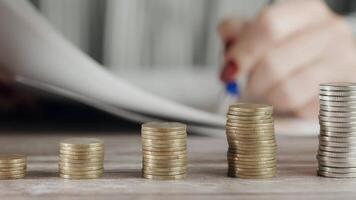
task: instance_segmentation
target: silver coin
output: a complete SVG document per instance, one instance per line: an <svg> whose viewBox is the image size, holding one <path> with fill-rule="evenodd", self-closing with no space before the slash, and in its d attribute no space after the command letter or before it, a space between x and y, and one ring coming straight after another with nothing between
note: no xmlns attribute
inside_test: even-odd
<svg viewBox="0 0 356 200"><path fill-rule="evenodd" d="M325 106L340 107L356 107L356 102L352 101L351 102L347 101L346 102L334 101L328 101L320 100L319 102L321 106Z"/></svg>
<svg viewBox="0 0 356 200"><path fill-rule="evenodd" d="M352 131L346 132L348 131L342 132L330 131L320 130L320 135L323 136L330 137L345 138L349 138L356 137L356 131ZM321 129L323 128L322 126Z"/></svg>
<svg viewBox="0 0 356 200"><path fill-rule="evenodd" d="M320 126L321 133L322 131L331 132L332 132L336 134L349 133L356 132L356 128L353 127L349 128L351 127L346 128L334 127Z"/></svg>
<svg viewBox="0 0 356 200"><path fill-rule="evenodd" d="M319 166L330 167L345 168L356 168L356 163L354 162L343 162L345 163L339 162L335 162L325 161L321 161L319 160L318 162Z"/></svg>
<svg viewBox="0 0 356 200"><path fill-rule="evenodd" d="M356 148L356 143L347 143L333 142L329 142L320 140L319 143L319 145L324 146L332 147L343 148L348 148L352 147Z"/></svg>
<svg viewBox="0 0 356 200"><path fill-rule="evenodd" d="M339 158L356 158L356 153L338 153L325 151L321 150L318 150L318 155L330 157Z"/></svg>
<svg viewBox="0 0 356 200"><path fill-rule="evenodd" d="M326 172L324 171L318 170L317 172L319 176L334 178L354 178L356 177L356 173L345 173L347 174L337 173Z"/></svg>
<svg viewBox="0 0 356 200"><path fill-rule="evenodd" d="M336 96L341 97L356 96L356 91L334 91L320 90L319 93L320 95L327 96Z"/></svg>
<svg viewBox="0 0 356 200"><path fill-rule="evenodd" d="M342 107L330 106L320 105L320 109L321 111L334 112L356 112L356 107L352 107L348 106L346 107Z"/></svg>
<svg viewBox="0 0 356 200"><path fill-rule="evenodd" d="M335 173L356 173L356 168L339 168L331 167L323 166L319 166L318 169L322 171L330 172Z"/></svg>
<svg viewBox="0 0 356 200"><path fill-rule="evenodd" d="M325 117L336 117L343 118L354 117L355 119L356 115L356 112L333 112L321 110L320 109L319 114L320 116Z"/></svg>
<svg viewBox="0 0 356 200"><path fill-rule="evenodd" d="M356 117L338 117L324 116L320 115L319 118L320 122L328 122L343 123L347 123L354 122L356 121Z"/></svg>
<svg viewBox="0 0 356 200"><path fill-rule="evenodd" d="M356 83L346 82L331 82L329 83L323 83L319 85L319 89L321 90L330 91L351 91L355 90L356 92Z"/></svg>
<svg viewBox="0 0 356 200"><path fill-rule="evenodd" d="M347 102L352 101L350 102L356 101L356 96L338 97L340 96L329 96L319 95L319 100L329 101L336 102Z"/></svg>
<svg viewBox="0 0 356 200"><path fill-rule="evenodd" d="M319 124L322 126L328 127L339 128L352 128L356 129L356 121L354 122L329 122L319 121Z"/></svg>
<svg viewBox="0 0 356 200"><path fill-rule="evenodd" d="M341 157L337 158L325 156L319 155L316 156L316 157L318 161L330 162L334 163L338 163L345 164L345 163L354 164L356 167L356 158L348 157L341 158L343 157Z"/></svg>
<svg viewBox="0 0 356 200"><path fill-rule="evenodd" d="M356 145L356 137L333 137L320 135L319 138L320 141L324 142L339 143L344 144L344 143L348 144L352 144L355 143Z"/></svg>
<svg viewBox="0 0 356 200"><path fill-rule="evenodd" d="M350 148L337 147L333 147L327 146L319 145L319 150L331 152L338 153L345 153L356 154L356 147L354 146Z"/></svg>

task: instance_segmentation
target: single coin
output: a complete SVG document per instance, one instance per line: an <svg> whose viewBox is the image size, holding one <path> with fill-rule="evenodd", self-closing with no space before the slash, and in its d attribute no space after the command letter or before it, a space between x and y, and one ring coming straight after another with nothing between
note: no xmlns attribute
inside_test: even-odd
<svg viewBox="0 0 356 200"><path fill-rule="evenodd" d="M80 166L76 167L64 165L59 164L58 166L60 170L67 171L88 171L99 170L103 170L103 163L102 165L92 166Z"/></svg>
<svg viewBox="0 0 356 200"><path fill-rule="evenodd" d="M327 136L321 135L319 136L319 140L327 142L344 143L352 143L356 142L356 136L351 136L349 137L348 138L346 134L335 134L334 132L334 134L338 136L337 137L332 136ZM340 135L342 136L340 137L338 137Z"/></svg>
<svg viewBox="0 0 356 200"><path fill-rule="evenodd" d="M356 149L356 143L346 143L332 142L328 142L321 140L319 141L319 145L324 146L336 148L350 148L355 147Z"/></svg>
<svg viewBox="0 0 356 200"><path fill-rule="evenodd" d="M100 147L104 145L104 143L102 140L95 138L67 138L69 139L65 139L60 142L60 147L75 148L82 149L80 148L96 147Z"/></svg>
<svg viewBox="0 0 356 200"><path fill-rule="evenodd" d="M143 171L154 172L159 172L157 173L163 172L161 173L170 172L185 171L187 170L187 166L171 167L159 167L161 168L156 167L152 167L148 165L143 165Z"/></svg>
<svg viewBox="0 0 356 200"><path fill-rule="evenodd" d="M232 123L245 124L254 125L265 124L272 123L275 121L271 118L267 119L249 120L242 120L231 118L228 117L226 121L227 122Z"/></svg>
<svg viewBox="0 0 356 200"><path fill-rule="evenodd" d="M60 154L64 155L83 156L94 155L99 156L104 156L104 151L96 151L78 152L63 150L61 149L59 152Z"/></svg>
<svg viewBox="0 0 356 200"><path fill-rule="evenodd" d="M149 144L166 145L182 144L186 144L187 142L186 137L185 139L181 139L169 140L161 140L153 139L155 140L147 139L142 139L142 143Z"/></svg>
<svg viewBox="0 0 356 200"><path fill-rule="evenodd" d="M275 136L273 135L264 135L260 136L256 135L243 135L230 133L226 133L228 140L245 140L249 141L250 140L254 141L255 140L259 141L272 140L276 140Z"/></svg>
<svg viewBox="0 0 356 200"><path fill-rule="evenodd" d="M356 91L330 91L320 90L319 93L320 95L327 96L334 96L341 97L356 96Z"/></svg>
<svg viewBox="0 0 356 200"><path fill-rule="evenodd" d="M235 113L227 113L227 119L234 120L242 121L247 122L252 122L250 123L257 122L263 120L270 120L272 119L273 121L273 117L271 115L267 115L259 116L258 115L254 116L242 116L238 115Z"/></svg>
<svg viewBox="0 0 356 200"><path fill-rule="evenodd" d="M333 122L329 122L319 121L319 124L323 126L331 127L342 128L348 128L348 127L352 128L356 128L356 121L352 122L339 122L341 123Z"/></svg>
<svg viewBox="0 0 356 200"><path fill-rule="evenodd" d="M339 153L331 152L320 150L318 150L318 154L323 156L334 157L336 158L341 157L356 157L356 153Z"/></svg>
<svg viewBox="0 0 356 200"><path fill-rule="evenodd" d="M105 151L105 150L104 146L100 146L94 147L82 148L84 147L79 148L64 146L60 146L60 151L68 152L81 153L86 152L90 152Z"/></svg>
<svg viewBox="0 0 356 200"><path fill-rule="evenodd" d="M356 147L352 148L348 148L336 147L332 147L319 145L319 150L338 153L340 152L341 153L352 153L356 154Z"/></svg>
<svg viewBox="0 0 356 200"><path fill-rule="evenodd" d="M148 171L144 171L141 173L146 174L160 176L173 176L178 175L185 174L188 172L184 171L170 172L158 172Z"/></svg>
<svg viewBox="0 0 356 200"><path fill-rule="evenodd" d="M356 102L352 101L351 102L349 101L329 101L319 100L320 105L323 106L341 107L356 107Z"/></svg>
<svg viewBox="0 0 356 200"><path fill-rule="evenodd" d="M355 137L356 139L356 132L334 132L330 131L320 130L320 136L330 137L344 139L351 138L351 139Z"/></svg>
<svg viewBox="0 0 356 200"><path fill-rule="evenodd" d="M25 166L13 167L5 167L7 168L3 167L0 167L0 172L4 172L15 171L25 171L27 168L26 164Z"/></svg>
<svg viewBox="0 0 356 200"><path fill-rule="evenodd" d="M157 147L147 146L143 146L142 149L144 151L148 151L163 152L169 152L182 151L187 149L187 146L177 147Z"/></svg>
<svg viewBox="0 0 356 200"><path fill-rule="evenodd" d="M186 178L186 174L183 174L171 176L159 176L147 174L143 174L143 177L148 179L159 180L178 180Z"/></svg>
<svg viewBox="0 0 356 200"><path fill-rule="evenodd" d="M267 154L263 155L253 154L248 155L238 154L231 154L227 156L230 158L239 158L244 159L242 158L249 159L263 159L261 158L268 159L269 157L269 160L275 159L275 154Z"/></svg>
<svg viewBox="0 0 356 200"><path fill-rule="evenodd" d="M150 158L160 160L172 159L176 159L187 158L187 155L186 154L180 155L172 155L160 156L156 156L144 154L144 158Z"/></svg>
<svg viewBox="0 0 356 200"><path fill-rule="evenodd" d="M71 155L59 154L59 158L62 159L77 160L92 160L90 159L104 160L104 155L80 155L82 156Z"/></svg>
<svg viewBox="0 0 356 200"><path fill-rule="evenodd" d="M180 130L186 130L187 126L185 124L176 122L149 122L142 124L142 130L153 130L163 131Z"/></svg>
<svg viewBox="0 0 356 200"><path fill-rule="evenodd" d="M63 163L78 164L82 164L84 163L89 164L102 163L104 159L102 158L96 158L80 159L74 159L63 157L59 157L59 162Z"/></svg>
<svg viewBox="0 0 356 200"><path fill-rule="evenodd" d="M152 137L157 138L157 137L166 139L169 138L179 137L183 138L187 137L187 133L186 131L182 132L177 132L173 131L167 132L162 133L157 131L141 131L141 137L145 138L150 137Z"/></svg>
<svg viewBox="0 0 356 200"><path fill-rule="evenodd" d="M260 104L244 103L234 103L229 106L229 109L232 110L244 112L273 112L273 107L269 105Z"/></svg>
<svg viewBox="0 0 356 200"><path fill-rule="evenodd" d="M85 176L90 175L103 174L103 169L98 170L86 171L74 171L59 169L59 170L61 174L65 174L77 176Z"/></svg>
<svg viewBox="0 0 356 200"><path fill-rule="evenodd" d="M59 176L62 178L69 179L94 179L99 178L103 176L103 173L99 174L93 174L81 176L79 175L65 174L61 174L60 172Z"/></svg>
<svg viewBox="0 0 356 200"><path fill-rule="evenodd" d="M147 139L154 140L158 139L156 140L168 140L183 139L187 139L187 135L179 135L163 136L147 135L143 135L142 133L141 138L142 140Z"/></svg>
<svg viewBox="0 0 356 200"><path fill-rule="evenodd" d="M59 164L61 167L74 168L79 168L83 167L86 168L102 166L101 167L103 166L103 162L97 162L81 163L75 163L63 162L59 162Z"/></svg>
<svg viewBox="0 0 356 200"><path fill-rule="evenodd" d="M319 118L320 121L324 122L328 122L343 123L348 123L356 121L356 115L353 117L342 117L341 115L341 117L337 115L335 117L331 116L324 116L320 115Z"/></svg>
<svg viewBox="0 0 356 200"><path fill-rule="evenodd" d="M319 89L321 90L328 91L351 91L356 90L356 85L355 83L345 82L331 82L329 83L323 83L319 85Z"/></svg>
<svg viewBox="0 0 356 200"><path fill-rule="evenodd" d="M21 173L23 174L19 174L7 175L0 175L0 179L2 180L11 179L20 179L25 177L26 173Z"/></svg>
<svg viewBox="0 0 356 200"><path fill-rule="evenodd" d="M335 157L337 158L333 157L329 157L320 155L317 155L316 157L318 161L330 162L334 163L349 164L354 164L356 167L356 158L350 157Z"/></svg>
<svg viewBox="0 0 356 200"><path fill-rule="evenodd" d="M349 118L355 118L356 116L356 112L342 112L326 111L320 110L319 113L320 114L319 119L326 121L335 120L347 120Z"/></svg>
<svg viewBox="0 0 356 200"><path fill-rule="evenodd" d="M183 151L167 152L159 152L147 151L143 151L143 154L157 156L165 156L169 155L167 156L176 155L186 155L187 153L187 151L185 150Z"/></svg>
<svg viewBox="0 0 356 200"><path fill-rule="evenodd" d="M320 166L319 165L318 170L323 171L334 173L356 173L356 168L346 168L332 167Z"/></svg>
<svg viewBox="0 0 356 200"><path fill-rule="evenodd" d="M261 175L259 176L243 175L239 174L228 174L228 176L233 177L235 177L245 179L263 179L272 178L276 176L276 174Z"/></svg>
<svg viewBox="0 0 356 200"><path fill-rule="evenodd" d="M321 125L320 128L321 131L319 132L333 132L338 133L342 134L340 133L345 133L356 132L356 127L346 127L348 128L335 127L325 126Z"/></svg>
<svg viewBox="0 0 356 200"><path fill-rule="evenodd" d="M228 128L236 128L246 130L244 129L253 130L257 130L255 129L261 130L259 129L266 130L264 129L270 130L274 128L274 124L272 123L266 124L262 124L262 123L258 125L250 124L235 123L227 122L226 125Z"/></svg>
<svg viewBox="0 0 356 200"><path fill-rule="evenodd" d="M245 172L237 171L231 170L233 171L228 171L228 174L232 174L232 175L234 174L239 177L244 176L248 176L252 177L257 176L269 176L267 175L271 176L276 174L276 170L272 171L262 172Z"/></svg>
<svg viewBox="0 0 356 200"><path fill-rule="evenodd" d="M22 169L18 170L4 171L0 171L0 176L10 176L20 174L24 174L26 170Z"/></svg>
<svg viewBox="0 0 356 200"><path fill-rule="evenodd" d="M188 162L187 160L179 160L171 161L173 160L168 161L160 160L143 160L142 162L142 166L146 166L163 167L171 167L175 166L177 167L182 166L186 166Z"/></svg>
<svg viewBox="0 0 356 200"><path fill-rule="evenodd" d="M356 97L354 96L329 96L319 95L319 100L330 101L345 102L351 101L355 101L356 99Z"/></svg>
<svg viewBox="0 0 356 200"><path fill-rule="evenodd" d="M4 155L0 155L0 164L7 163L26 163L26 157L24 155L16 154L7 154L9 155L2 154Z"/></svg>
<svg viewBox="0 0 356 200"><path fill-rule="evenodd" d="M356 112L356 107L349 106L345 107L339 106L321 105L320 106L320 111L333 112Z"/></svg>
<svg viewBox="0 0 356 200"><path fill-rule="evenodd" d="M356 173L334 173L318 170L317 173L319 176L334 178L356 178Z"/></svg>
<svg viewBox="0 0 356 200"><path fill-rule="evenodd" d="M343 168L347 168L356 167L356 163L354 162L347 162L343 163L341 162L337 162L323 161L319 160L318 162L319 166L334 167Z"/></svg>
<svg viewBox="0 0 356 200"><path fill-rule="evenodd" d="M26 167L27 165L27 163L25 162L21 163L0 163L0 169L5 168L5 169L10 168Z"/></svg>
<svg viewBox="0 0 356 200"><path fill-rule="evenodd" d="M272 113L264 112L249 112L251 113L245 112L230 110L228 110L227 114L230 115L245 117L263 116L268 117L272 116Z"/></svg>

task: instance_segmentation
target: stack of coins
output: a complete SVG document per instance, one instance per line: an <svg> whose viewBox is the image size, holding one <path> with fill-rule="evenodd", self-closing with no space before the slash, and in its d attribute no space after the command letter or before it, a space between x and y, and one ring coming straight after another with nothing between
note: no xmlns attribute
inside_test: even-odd
<svg viewBox="0 0 356 200"><path fill-rule="evenodd" d="M317 172L319 176L338 178L356 178L356 83L326 83L320 85L319 96L320 103L319 122L320 126L319 147L317 158L319 164Z"/></svg>
<svg viewBox="0 0 356 200"><path fill-rule="evenodd" d="M243 103L237 103L230 105L227 115L226 132L229 148L227 153L228 163L228 176L232 177L247 178L270 178L276 176L276 153L277 147L274 132L274 123L272 115L273 111L273 107L268 105L251 104Z"/></svg>
<svg viewBox="0 0 356 200"><path fill-rule="evenodd" d="M103 141L95 138L70 138L64 140L60 142L59 159L59 173L60 177L70 179L92 179L101 177L103 174L104 149L104 145Z"/></svg>
<svg viewBox="0 0 356 200"><path fill-rule="evenodd" d="M162 180L175 180L185 178L187 171L187 138L186 125L181 123L167 122L150 122L142 125L142 143L143 161L142 174L144 178Z"/></svg>
<svg viewBox="0 0 356 200"><path fill-rule="evenodd" d="M27 164L26 157L22 155L15 154L12 154L8 155L0 155L0 179L18 179L23 178L26 174Z"/></svg>

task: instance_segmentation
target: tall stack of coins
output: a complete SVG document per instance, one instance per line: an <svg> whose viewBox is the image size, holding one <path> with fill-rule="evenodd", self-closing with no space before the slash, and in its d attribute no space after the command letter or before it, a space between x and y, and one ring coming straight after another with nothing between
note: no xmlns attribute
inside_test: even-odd
<svg viewBox="0 0 356 200"><path fill-rule="evenodd" d="M356 83L326 83L320 85L319 96L320 103L319 122L320 126L319 147L317 158L318 162L318 169L317 171L318 175L326 177L343 178L356 178Z"/></svg>
<svg viewBox="0 0 356 200"><path fill-rule="evenodd" d="M16 154L12 154L8 155L0 155L0 179L18 179L22 178L26 175L27 163L26 157L22 155Z"/></svg>
<svg viewBox="0 0 356 200"><path fill-rule="evenodd" d="M167 122L150 122L142 125L141 135L142 133L142 145L143 161L142 174L144 178L162 180L175 180L185 178L187 171L187 138L186 125L181 123Z"/></svg>
<svg viewBox="0 0 356 200"><path fill-rule="evenodd" d="M228 163L228 176L232 177L247 178L267 178L274 177L276 173L276 153L277 147L274 132L274 121L272 115L274 107L267 105L240 103L236 103L231 105L230 106L227 115L226 132L229 148L227 153Z"/></svg>
<svg viewBox="0 0 356 200"><path fill-rule="evenodd" d="M101 177L103 174L104 149L104 145L103 141L95 138L70 138L64 140L60 142L59 159L59 173L60 177L70 179L92 179Z"/></svg>

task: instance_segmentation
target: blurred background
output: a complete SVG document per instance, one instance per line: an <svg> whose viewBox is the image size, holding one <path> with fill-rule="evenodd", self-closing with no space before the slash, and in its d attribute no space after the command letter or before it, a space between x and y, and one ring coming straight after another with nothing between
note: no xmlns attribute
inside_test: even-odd
<svg viewBox="0 0 356 200"><path fill-rule="evenodd" d="M188 105L207 110L214 107L219 100L217 98L221 92L222 85L218 80L220 67L222 46L216 30L220 21L227 16L238 16L244 18L253 17L266 5L273 1L265 0L140 0L30 0L32 4L61 33L69 40L78 47L118 76L134 84L152 92ZM75 126L81 130L94 122L97 129L121 126L122 120L71 100L20 87L13 91L5 86L2 90L1 122L9 129L15 128L20 121L25 129L31 128L37 124L46 124L50 127L54 126L64 128L68 125L71 130ZM335 11L344 15L351 15L356 8L356 1L350 0L327 0L328 5ZM205 96L199 95L201 90L209 90ZM79 126L78 121L84 122ZM193 95L184 95L186 92Z"/></svg>

